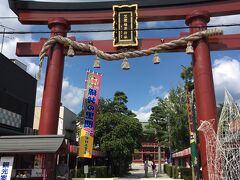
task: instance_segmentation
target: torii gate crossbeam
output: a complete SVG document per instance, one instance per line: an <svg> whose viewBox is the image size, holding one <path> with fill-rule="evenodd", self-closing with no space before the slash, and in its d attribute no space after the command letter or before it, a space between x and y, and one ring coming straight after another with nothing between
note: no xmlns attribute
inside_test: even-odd
<svg viewBox="0 0 240 180"><path fill-rule="evenodd" d="M240 49L240 34L228 34L230 35L225 35L219 36L209 37L209 45L210 51L236 50ZM47 38L41 38L39 42L18 42L17 44L16 55L20 57L30 57L39 56L39 54L43 45L47 40ZM93 40L89 41L77 41L83 43L90 44L107 53L117 53L120 51L116 48L112 44L112 40ZM160 44L163 43L169 42L178 38L155 38L153 39L140 39L139 42L139 46L133 49L136 50L140 50L147 49ZM185 47L180 47L180 48L172 50L169 51L171 52L185 52ZM92 55L87 52L81 52L75 51L75 55ZM189 33L182 33L181 37L189 35ZM67 48L65 48L65 53L64 51L65 57L67 54ZM70 37L71 39L75 39L76 38Z"/></svg>

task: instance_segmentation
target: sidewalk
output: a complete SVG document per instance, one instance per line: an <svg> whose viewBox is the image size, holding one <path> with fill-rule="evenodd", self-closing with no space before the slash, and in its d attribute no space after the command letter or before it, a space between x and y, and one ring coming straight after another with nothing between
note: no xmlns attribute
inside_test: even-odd
<svg viewBox="0 0 240 180"><path fill-rule="evenodd" d="M168 175L163 173L164 174L158 174L156 179L155 177L154 179L153 174L151 168L149 168L148 173L148 177L146 178L144 176L145 174L144 169L144 165L142 164L132 164L132 170L128 173L130 174L122 178L113 178L116 179L122 179L120 180L129 179L139 179L143 180L146 179L151 180L150 179L154 180L158 179L165 180L170 180L173 178L169 178Z"/></svg>
<svg viewBox="0 0 240 180"><path fill-rule="evenodd" d="M131 180L135 179L140 180L155 180L159 179L164 180L172 180L172 178L169 178L167 174L158 174L156 179L155 177L154 179L153 174L151 168L149 168L148 175L148 177L146 178L143 176L145 175L144 168L143 164L132 164L132 168L128 175L124 177L119 178L113 177L115 178L73 178L73 180Z"/></svg>

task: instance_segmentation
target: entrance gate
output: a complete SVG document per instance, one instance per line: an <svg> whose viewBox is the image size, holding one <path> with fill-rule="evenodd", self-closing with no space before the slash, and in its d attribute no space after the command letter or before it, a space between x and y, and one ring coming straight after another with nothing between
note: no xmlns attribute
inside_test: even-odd
<svg viewBox="0 0 240 180"><path fill-rule="evenodd" d="M20 22L24 24L47 24L51 32L51 36L60 35L65 37L70 29L70 25L77 24L112 23L112 5L132 4L137 2L131 0L127 1L92 2L86 3L73 1L59 2L50 2L15 0L9 0L10 7L18 16ZM219 1L211 0L177 0L169 1L141 0L137 1L139 8L138 21L148 21L171 20L184 19L190 30L187 35L206 29L208 23L211 17L216 16L238 14L240 13L240 4L239 0L223 0ZM216 105L213 82L210 54L210 50L231 50L240 48L240 34L224 35L206 38L203 38L193 43L194 48L193 61L194 80L196 95L196 104L198 125L202 120L216 119ZM62 44L56 43L48 53L48 61L45 82L42 104L39 132L40 135L49 134L57 134L58 118L60 102L64 63L64 58L66 50ZM37 43L18 43L16 52L18 56L38 56L43 45L46 39L42 39ZM206 144L202 133L200 133L200 141L201 163L203 171L203 176L204 180L208 180L206 149ZM112 53L118 53L120 50L112 46L112 41L92 41L91 44L105 52ZM141 39L137 49L140 50L148 48L158 45L161 39L150 40L148 39ZM170 51L184 51L185 45ZM176 38L165 38L163 42L168 42ZM213 126L216 132L217 126L217 120ZM81 54L78 50L77 55ZM86 52L83 54L90 54Z"/></svg>

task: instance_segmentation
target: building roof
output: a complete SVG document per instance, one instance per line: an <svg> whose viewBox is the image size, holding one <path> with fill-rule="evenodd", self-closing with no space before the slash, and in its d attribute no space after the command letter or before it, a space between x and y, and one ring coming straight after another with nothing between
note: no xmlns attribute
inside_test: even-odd
<svg viewBox="0 0 240 180"><path fill-rule="evenodd" d="M63 135L28 135L24 136L0 136L0 153L8 154L17 153L50 153L63 152L67 152L67 143Z"/></svg>

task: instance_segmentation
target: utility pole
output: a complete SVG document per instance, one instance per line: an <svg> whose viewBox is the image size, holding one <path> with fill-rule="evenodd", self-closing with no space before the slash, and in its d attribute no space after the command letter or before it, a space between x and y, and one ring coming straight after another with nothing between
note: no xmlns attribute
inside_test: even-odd
<svg viewBox="0 0 240 180"><path fill-rule="evenodd" d="M169 164L172 165L172 158L171 145L171 130L170 121L170 117L169 119L167 115L168 128L169 138Z"/></svg>
<svg viewBox="0 0 240 180"><path fill-rule="evenodd" d="M155 128L155 137L156 135L155 140L157 141L158 145L158 173L161 174L162 173L161 166L161 146L159 138L157 136L157 128Z"/></svg>
<svg viewBox="0 0 240 180"><path fill-rule="evenodd" d="M1 54L3 49L4 37L6 28L4 26L3 28L3 33L2 37L1 50Z"/></svg>
<svg viewBox="0 0 240 180"><path fill-rule="evenodd" d="M159 141L158 142L158 165L159 163L158 170L159 174L163 173L162 172L161 163L161 145Z"/></svg>

